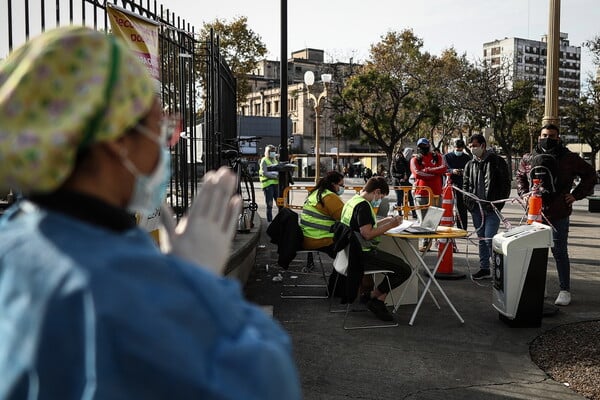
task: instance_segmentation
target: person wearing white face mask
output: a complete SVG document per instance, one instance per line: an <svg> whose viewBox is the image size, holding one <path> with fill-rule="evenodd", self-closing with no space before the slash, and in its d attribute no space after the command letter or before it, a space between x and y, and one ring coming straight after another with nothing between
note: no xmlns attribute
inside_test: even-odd
<svg viewBox="0 0 600 400"><path fill-rule="evenodd" d="M510 194L511 187L510 180L510 173L506 161L495 153L488 150L485 138L480 134L474 134L469 139L469 147L474 157L466 164L463 176L463 190L482 200L487 200L488 202L478 202L470 196L464 196L465 205L471 214L473 223L479 239L479 254L480 270L471 276L477 280L491 278L490 265L492 238L498 231L500 219L489 202L507 198ZM499 202L493 204L500 211L503 207L505 202Z"/></svg>
<svg viewBox="0 0 600 400"><path fill-rule="evenodd" d="M412 269L404 260L394 255L378 250L379 237L388 230L399 225L402 221L402 216L387 217L377 221L374 209L380 205L382 199L389 194L389 186L384 177L377 176L369 179L359 194L356 195L345 204L341 216L341 223L349 227L358 234L362 249L361 256L361 264L364 270L376 270L383 269L395 271L388 276L392 289L399 286L410 277ZM384 303L390 289L384 279L376 288L363 299L367 304L368 309L376 315L376 317L384 321L392 321L393 317Z"/></svg>
<svg viewBox="0 0 600 400"><path fill-rule="evenodd" d="M344 177L341 173L334 171L330 171L318 181L317 185L311 190L304 203L300 219L300 226L304 235L303 244L303 248L306 249L323 251L329 254L332 258L336 256L333 250L333 232L331 232L331 228L336 221L340 221L341 213L344 206L344 203L340 197L344 192Z"/></svg>
<svg viewBox="0 0 600 400"><path fill-rule="evenodd" d="M462 189L463 183L463 173L467 162L471 160L471 156L465 152L465 142L461 138L455 141L454 150L447 153L444 156L445 163L451 176L452 185ZM467 230L467 212L462 193L454 191L455 202L459 217L456 225L461 229Z"/></svg>
<svg viewBox="0 0 600 400"><path fill-rule="evenodd" d="M0 62L0 192L8 187L19 190L22 196L0 219L0 398L107 399L298 399L302 398L289 337L264 311L246 301L237 282L222 276L241 207L234 175L226 169L209 171L187 214L176 227L169 207L163 202L169 175L169 136L153 79L135 53L113 36L84 27L71 26L47 31L32 39ZM137 226L131 212L149 213L162 205L167 230L159 248L147 232Z"/></svg>
<svg viewBox="0 0 600 400"><path fill-rule="evenodd" d="M265 198L266 208L266 217L268 222L271 222L273 218L272 210L274 201L278 196L279 176L279 172L270 170L269 167L278 165L276 155L277 157L276 148L270 144L265 147L264 157L260 161L259 177Z"/></svg>

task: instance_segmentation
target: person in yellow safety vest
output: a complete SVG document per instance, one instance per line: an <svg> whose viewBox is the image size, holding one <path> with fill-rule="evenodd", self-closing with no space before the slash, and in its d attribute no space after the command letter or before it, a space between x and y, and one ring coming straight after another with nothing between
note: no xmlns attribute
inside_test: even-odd
<svg viewBox="0 0 600 400"><path fill-rule="evenodd" d="M340 221L341 214L344 204L340 197L344 191L344 177L341 173L334 171L330 171L323 177L319 181L306 198L300 219L300 226L304 235L303 246L304 249L324 251L332 257L336 257L333 251L333 233L329 231L336 221Z"/></svg>
<svg viewBox="0 0 600 400"><path fill-rule="evenodd" d="M402 221L402 216L387 217L377 221L373 207L378 207L382 199L389 194L389 187L384 177L378 176L369 179L361 191L346 203L342 211L341 222L360 234L359 238L362 248L362 256L361 261L365 271L384 269L395 271L388 275L392 289L398 287L411 276L412 269L403 259L377 249L380 236L390 229L399 225ZM368 309L383 321L392 321L393 317L385 305L385 300L389 290L387 283L384 279L371 293L361 296L361 301L366 302Z"/></svg>
<svg viewBox="0 0 600 400"><path fill-rule="evenodd" d="M272 212L274 199L278 198L279 172L269 170L269 166L278 165L278 162L276 158L276 148L272 145L267 145L265 148L264 157L261 159L260 164L259 177L265 198L266 208L266 213L267 221L271 222L273 217Z"/></svg>

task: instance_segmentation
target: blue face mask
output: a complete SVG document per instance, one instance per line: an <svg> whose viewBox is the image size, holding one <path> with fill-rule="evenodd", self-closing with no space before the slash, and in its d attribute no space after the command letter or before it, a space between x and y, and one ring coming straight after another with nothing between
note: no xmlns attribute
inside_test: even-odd
<svg viewBox="0 0 600 400"><path fill-rule="evenodd" d="M460 156L463 155L464 152L463 151L455 150L454 153L456 156Z"/></svg>
<svg viewBox="0 0 600 400"><path fill-rule="evenodd" d="M270 152L269 155L270 158L276 158L276 152Z"/></svg>
<svg viewBox="0 0 600 400"><path fill-rule="evenodd" d="M161 148L159 154L159 158L157 166L150 175L145 175L141 174L129 159L123 159L124 166L134 175L135 179L133 194L126 208L132 212L138 212L147 215L152 214L161 204L164 201L168 184L170 177L170 153L168 148Z"/></svg>
<svg viewBox="0 0 600 400"><path fill-rule="evenodd" d="M375 208L379 207L382 201L382 199L379 199L371 201L371 205L374 209Z"/></svg>
<svg viewBox="0 0 600 400"><path fill-rule="evenodd" d="M341 196L344 192L344 187L340 187L338 191L335 193L339 196Z"/></svg>

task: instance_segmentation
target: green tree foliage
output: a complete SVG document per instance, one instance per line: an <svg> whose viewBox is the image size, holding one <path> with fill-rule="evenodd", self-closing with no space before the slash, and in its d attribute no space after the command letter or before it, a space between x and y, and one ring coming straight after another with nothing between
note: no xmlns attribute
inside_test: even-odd
<svg viewBox="0 0 600 400"><path fill-rule="evenodd" d="M600 88L596 84L595 87L590 88L588 93L580 98L579 102L567 108L567 112L570 130L576 132L581 142L586 143L591 147L591 158L592 164L596 169L596 156L600 149Z"/></svg>
<svg viewBox="0 0 600 400"><path fill-rule="evenodd" d="M219 37L219 46L220 52L225 62L231 69L237 80L237 98L238 104L244 100L250 91L247 77L256 67L256 63L266 55L267 49L261 37L250 28L247 23L247 17L241 16L230 21L217 18L213 21L204 24L200 33L200 46L199 53L203 54L207 51L206 47L210 37L211 28L214 32L214 35ZM204 71L204 68L197 68L198 71Z"/></svg>
<svg viewBox="0 0 600 400"><path fill-rule="evenodd" d="M518 135L524 135L523 130L514 130L516 125L525 121L527 114L533 103L533 83L528 81L512 81L511 72L511 64L505 61L498 65L491 65L484 63L479 65L477 69L465 83L469 86L465 88L469 101L465 102L465 108L473 114L480 120L486 121L493 131L493 136L496 144L500 146L507 157L508 165L512 164L512 154L520 152Z"/></svg>
<svg viewBox="0 0 600 400"><path fill-rule="evenodd" d="M379 43L372 45L370 51L370 61L348 78L340 94L332 99L332 107L335 111L335 121L343 127L343 135L351 137L360 137L363 142L368 142L381 148L391 161L394 150L402 139L415 132L424 119L429 115L428 81L437 67L429 54L421 51L423 43L410 29L399 32L388 32Z"/></svg>
<svg viewBox="0 0 600 400"><path fill-rule="evenodd" d="M466 58L466 53L459 56L453 47L443 51L440 57L431 59L437 64L437 73L429 78L429 94L428 98L429 108L429 115L427 119L432 138L434 130L440 135L437 147L442 148L444 143L458 131L462 137L463 126L473 126L474 119L465 112L463 105L465 98L464 83L474 66Z"/></svg>

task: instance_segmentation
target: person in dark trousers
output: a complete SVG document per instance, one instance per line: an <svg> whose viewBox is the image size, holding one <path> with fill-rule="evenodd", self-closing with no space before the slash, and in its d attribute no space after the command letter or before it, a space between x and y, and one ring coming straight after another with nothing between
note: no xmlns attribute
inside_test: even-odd
<svg viewBox="0 0 600 400"><path fill-rule="evenodd" d="M389 194L389 186L384 177L377 176L369 179L359 194L356 195L345 204L341 216L341 223L349 227L354 231L359 233L358 237L361 243L362 253L361 262L365 271L370 270L388 269L395 272L389 275L390 284L393 289L399 286L411 276L412 269L404 260L394 255L378 250L379 237L388 230L399 225L402 221L402 216L387 217L377 222L374 208L379 206L381 200ZM389 290L387 282L383 281L368 295L367 308L383 321L392 321L393 317L385 305L385 301Z"/></svg>
<svg viewBox="0 0 600 400"><path fill-rule="evenodd" d="M438 151L432 151L432 146L427 138L420 138L417 142L417 155L410 160L410 169L412 174L415 178L415 186L420 187L429 187L434 197L430 200L429 193L426 189L420 188L415 188L415 203L418 205L424 205L429 203L433 206L439 206L441 201L442 189L442 181L447 169L442 156ZM423 239L423 243L419 251L427 251L431 245L431 239ZM425 217L427 212L427 208L423 208L419 210L420 218L421 223Z"/></svg>
<svg viewBox="0 0 600 400"><path fill-rule="evenodd" d="M269 167L278 165L276 149L274 145L267 145L264 152L264 156L260 161L259 178L265 198L267 222L271 222L273 218L273 202L278 198L279 178L279 172L270 170Z"/></svg>
<svg viewBox="0 0 600 400"><path fill-rule="evenodd" d="M474 158L466 164L463 177L463 190L487 202L480 202L469 196L465 196L464 200L467 208L471 213L473 224L476 229L479 240L479 252L480 270L471 277L477 280L491 278L490 265L492 238L497 233L500 221L499 217L489 202L507 198L510 194L510 176L507 163L502 157L487 149L486 139L480 134L474 134L469 139L469 145ZM505 202L499 202L493 204L500 211L503 207Z"/></svg>
<svg viewBox="0 0 600 400"><path fill-rule="evenodd" d="M555 305L564 306L569 305L571 301L570 282L570 263L568 249L569 218L572 212L572 205L576 200L580 200L593 193L596 177L593 167L578 155L568 150L563 144L559 136L559 128L551 123L541 127L538 143L530 154L523 155L516 177L518 194L523 195L530 192L532 178L540 178L543 189L542 198L542 213L545 218L544 222L549 224L554 228L552 253L555 259L560 285L560 291L555 301ZM573 189L573 182L577 176L581 178L579 182Z"/></svg>
<svg viewBox="0 0 600 400"><path fill-rule="evenodd" d="M463 183L463 173L467 162L471 160L471 156L465 152L465 142L461 138L455 141L454 150L445 154L444 159L449 172L451 176L452 185L462 189ZM455 202L458 213L457 227L461 229L467 230L467 212L462 193L454 191Z"/></svg>
<svg viewBox="0 0 600 400"><path fill-rule="evenodd" d="M412 184L408 181L411 174L409 162L405 156L404 151L399 151L395 154L391 168L394 186L412 186ZM395 190L397 202L396 201L397 206L402 207L404 203L404 190ZM409 206L414 206L414 202L411 190L408 193ZM412 210L413 219L417 217L416 212ZM412 156L412 149L409 150Z"/></svg>

